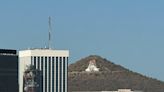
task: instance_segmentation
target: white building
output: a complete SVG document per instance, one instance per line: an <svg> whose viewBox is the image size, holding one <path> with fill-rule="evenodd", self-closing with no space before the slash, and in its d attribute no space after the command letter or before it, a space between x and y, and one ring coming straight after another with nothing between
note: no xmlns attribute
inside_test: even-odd
<svg viewBox="0 0 164 92"><path fill-rule="evenodd" d="M68 63L69 51L67 50L61 50L43 49L30 49L32 50L27 50L19 51L19 92L25 92L24 89L23 77L24 73L25 70L27 65L33 65L35 69L36 69L40 70L41 74L42 74L39 87L40 91L41 92L67 92L67 69Z"/></svg>

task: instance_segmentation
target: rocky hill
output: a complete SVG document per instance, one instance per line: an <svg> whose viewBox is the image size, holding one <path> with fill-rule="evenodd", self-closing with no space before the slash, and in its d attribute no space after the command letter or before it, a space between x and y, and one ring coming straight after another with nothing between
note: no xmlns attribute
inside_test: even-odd
<svg viewBox="0 0 164 92"><path fill-rule="evenodd" d="M138 73L134 72L131 71L119 65L117 65L99 56L93 55L82 59L73 64L70 64L68 68L69 73L68 74L68 90L69 92L76 91L109 91L126 88L134 90L141 90L144 92L164 92L164 82L160 81L159 80L144 76ZM95 60L97 68L99 68L99 72L85 72L85 70L88 66L90 60Z"/></svg>

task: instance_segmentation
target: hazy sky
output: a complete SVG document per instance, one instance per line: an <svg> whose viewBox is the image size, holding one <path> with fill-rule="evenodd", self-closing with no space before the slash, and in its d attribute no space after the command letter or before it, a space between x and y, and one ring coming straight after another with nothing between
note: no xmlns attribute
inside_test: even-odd
<svg viewBox="0 0 164 92"><path fill-rule="evenodd" d="M99 55L117 64L123 65L125 67L132 70L164 81L164 73L163 69L164 63L164 1L162 0L1 0L0 3L0 48L5 48L16 49L20 50L33 47L44 47L47 45L48 35L48 16L52 16L53 40L53 47L56 49L70 49L70 64L81 58L90 55Z"/></svg>

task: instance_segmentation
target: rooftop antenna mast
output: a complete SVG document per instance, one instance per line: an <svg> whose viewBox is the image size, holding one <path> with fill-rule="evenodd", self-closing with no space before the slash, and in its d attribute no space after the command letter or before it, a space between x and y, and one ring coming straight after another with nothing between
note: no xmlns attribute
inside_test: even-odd
<svg viewBox="0 0 164 92"><path fill-rule="evenodd" d="M48 49L51 49L51 34L52 30L51 21L51 17L49 15L49 22L48 20L49 27L48 32L49 30L48 35Z"/></svg>

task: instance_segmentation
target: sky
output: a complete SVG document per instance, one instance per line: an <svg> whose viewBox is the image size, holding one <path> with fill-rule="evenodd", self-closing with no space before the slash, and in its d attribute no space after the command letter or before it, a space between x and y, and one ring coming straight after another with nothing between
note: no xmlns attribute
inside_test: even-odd
<svg viewBox="0 0 164 92"><path fill-rule="evenodd" d="M70 52L70 58L69 63L73 63L76 61L89 55L98 55L111 61L115 63L123 66L131 70L142 74L151 77L164 81L164 73L163 69L164 61L164 14L164 0L1 0L0 3L0 48L22 50L29 48L43 48L48 45L48 17L51 16L52 20L52 47L55 49L68 49Z"/></svg>

